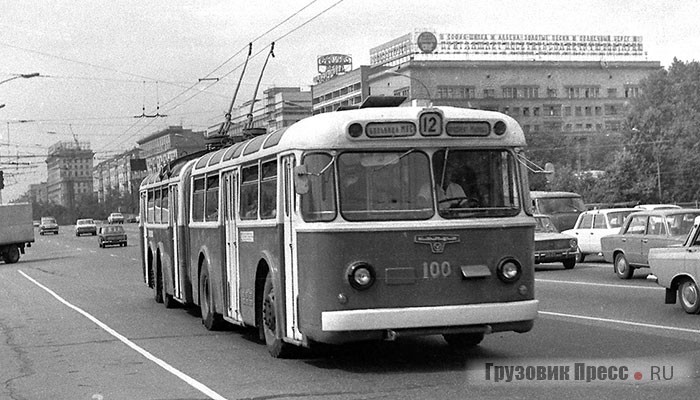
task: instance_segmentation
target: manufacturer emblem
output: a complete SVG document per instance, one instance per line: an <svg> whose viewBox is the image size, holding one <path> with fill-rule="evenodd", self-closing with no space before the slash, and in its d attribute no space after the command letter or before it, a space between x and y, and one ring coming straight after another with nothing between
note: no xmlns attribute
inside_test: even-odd
<svg viewBox="0 0 700 400"><path fill-rule="evenodd" d="M432 253L437 254L443 253L446 245L452 243L459 243L460 239L459 235L416 235L413 242L421 244L426 244L430 245Z"/></svg>

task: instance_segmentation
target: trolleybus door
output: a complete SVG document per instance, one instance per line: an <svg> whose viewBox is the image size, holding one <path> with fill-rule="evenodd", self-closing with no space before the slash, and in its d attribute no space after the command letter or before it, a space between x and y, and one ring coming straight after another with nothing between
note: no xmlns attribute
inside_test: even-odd
<svg viewBox="0 0 700 400"><path fill-rule="evenodd" d="M226 316L235 321L242 322L240 310L239 281L238 253L237 240L237 231L235 221L236 199L237 201L236 188L237 175L235 171L228 171L223 174L224 190L224 223L225 227L226 275L225 297L226 305Z"/></svg>
<svg viewBox="0 0 700 400"><path fill-rule="evenodd" d="M145 267L144 270L144 281L150 288L151 284L151 280L150 275L148 271L151 266L147 264L149 259L148 256L148 230L146 227L147 218L145 210L147 210L147 191L143 191L145 192L141 192L140 201L140 218L139 223L142 230L141 234L143 243L142 242L143 262Z"/></svg>
<svg viewBox="0 0 700 400"><path fill-rule="evenodd" d="M284 263L286 318L286 336L298 340L302 340L302 336L298 328L298 274L296 252L296 236L294 227L295 207L294 174L295 159L293 155L286 156L282 159L283 173L284 231Z"/></svg>
<svg viewBox="0 0 700 400"><path fill-rule="evenodd" d="M178 223L179 207L178 185L172 185L169 189L169 223L172 229L173 247L172 253L173 257L173 294L175 298L182 299L182 287L180 279L180 255L179 250L181 246L180 240Z"/></svg>

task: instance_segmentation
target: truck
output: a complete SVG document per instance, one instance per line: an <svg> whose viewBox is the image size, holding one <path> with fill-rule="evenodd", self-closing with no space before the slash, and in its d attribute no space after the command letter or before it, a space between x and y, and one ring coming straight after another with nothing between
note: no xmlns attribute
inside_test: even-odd
<svg viewBox="0 0 700 400"><path fill-rule="evenodd" d="M29 203L18 203L14 204L6 204L0 205L0 257L5 263L9 264L18 262L20 258L20 254L25 254L25 247L30 247L35 240L32 216L32 205Z"/></svg>

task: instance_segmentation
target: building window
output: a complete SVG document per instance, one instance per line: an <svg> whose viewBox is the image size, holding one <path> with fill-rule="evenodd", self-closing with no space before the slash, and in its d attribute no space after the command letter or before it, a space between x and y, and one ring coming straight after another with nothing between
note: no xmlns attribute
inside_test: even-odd
<svg viewBox="0 0 700 400"><path fill-rule="evenodd" d="M565 106L564 109L564 116L571 116L572 114L571 110L571 106Z"/></svg>
<svg viewBox="0 0 700 400"><path fill-rule="evenodd" d="M600 89L594 86L572 86L572 87L566 87L567 97L571 99L576 98L598 98Z"/></svg>
<svg viewBox="0 0 700 400"><path fill-rule="evenodd" d="M561 116L561 105L544 105L545 113L546 116L557 117Z"/></svg>
<svg viewBox="0 0 700 400"><path fill-rule="evenodd" d="M624 90L625 90L624 94L625 98L633 98L638 97L640 93L640 89L638 86L626 85Z"/></svg>
<svg viewBox="0 0 700 400"><path fill-rule="evenodd" d="M607 91L607 97L610 98L617 98L617 89L615 88L608 88Z"/></svg>
<svg viewBox="0 0 700 400"><path fill-rule="evenodd" d="M604 107L604 111L605 115L617 115L618 113L618 109L616 105L612 104L606 104Z"/></svg>
<svg viewBox="0 0 700 400"><path fill-rule="evenodd" d="M592 116L592 107L588 106L587 105L584 109L584 112L586 116Z"/></svg>
<svg viewBox="0 0 700 400"><path fill-rule="evenodd" d="M577 116L581 116L583 115L582 111L582 107L580 106L576 106L575 109L575 115Z"/></svg>
<svg viewBox="0 0 700 400"><path fill-rule="evenodd" d="M555 88L547 88L547 97L550 98L557 98L558 96L558 90Z"/></svg>
<svg viewBox="0 0 700 400"><path fill-rule="evenodd" d="M598 106L595 106L595 115L597 116L601 116L602 114L602 107Z"/></svg>
<svg viewBox="0 0 700 400"><path fill-rule="evenodd" d="M538 92L539 88L535 86L528 86L524 87L502 87L502 98L510 98L514 99L519 98L524 98L528 99L533 98L538 98L539 96Z"/></svg>
<svg viewBox="0 0 700 400"><path fill-rule="evenodd" d="M444 99L470 99L474 97L475 88L466 86L438 86L436 94L437 98Z"/></svg>
<svg viewBox="0 0 700 400"><path fill-rule="evenodd" d="M523 107L522 110L523 110L523 114L521 115L526 116L530 116L530 111L529 107Z"/></svg>
<svg viewBox="0 0 700 400"><path fill-rule="evenodd" d="M484 94L484 98L494 98L495 96L495 89L484 89L483 94Z"/></svg>

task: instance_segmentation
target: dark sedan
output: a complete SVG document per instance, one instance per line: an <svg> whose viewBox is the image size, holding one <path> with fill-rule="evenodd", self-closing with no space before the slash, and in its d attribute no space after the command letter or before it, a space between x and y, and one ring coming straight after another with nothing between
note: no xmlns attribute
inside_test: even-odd
<svg viewBox="0 0 700 400"><path fill-rule="evenodd" d="M578 244L576 238L559 232L551 221L550 217L542 215L536 215L535 217L537 224L535 228L535 263L562 262L565 269L574 269L578 252Z"/></svg>
<svg viewBox="0 0 700 400"><path fill-rule="evenodd" d="M121 225L106 225L100 227L98 231L98 244L100 248L104 248L108 245L112 245L127 246L127 236L124 229Z"/></svg>
<svg viewBox="0 0 700 400"><path fill-rule="evenodd" d="M648 256L649 249L682 244L692 227L696 216L700 216L700 209L659 209L632 213L626 219L619 233L601 238L601 245L604 258L608 262L612 262L614 266L614 272L622 279L630 279L636 268L649 268Z"/></svg>

